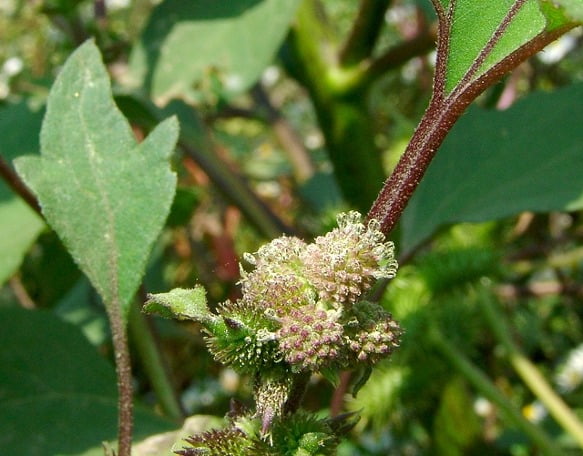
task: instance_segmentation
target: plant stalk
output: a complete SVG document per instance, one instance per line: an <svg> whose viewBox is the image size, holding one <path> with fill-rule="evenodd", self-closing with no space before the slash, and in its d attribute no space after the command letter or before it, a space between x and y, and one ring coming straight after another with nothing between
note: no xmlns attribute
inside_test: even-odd
<svg viewBox="0 0 583 456"><path fill-rule="evenodd" d="M316 0L304 0L299 7L295 23L286 42L283 54L283 59L287 72L306 88L314 105L319 125L323 134L330 159L333 164L336 178L344 196L349 203L361 211L366 211L372 199L377 195L385 175L383 171L380 152L374 141L374 129L368 109L368 93L369 85L362 85L362 73L358 65L348 68L340 67L335 60L338 52L336 43L321 13L321 5Z"/></svg>
<svg viewBox="0 0 583 456"><path fill-rule="evenodd" d="M385 13L389 6L392 0L361 0L358 13L353 25L352 29L339 55L340 65L347 66L357 64L370 56L376 43L384 22Z"/></svg>
<svg viewBox="0 0 583 456"><path fill-rule="evenodd" d="M131 451L133 424L133 393L131 363L127 340L127 336L121 312L121 306L118 298L114 298L112 302L106 304L106 308L110 323L117 377L118 397L118 451L117 456L131 456Z"/></svg>
<svg viewBox="0 0 583 456"><path fill-rule="evenodd" d="M44 218L41 211L41 208L35 195L32 193L13 169L1 156L0 158L0 176L12 190L24 200L32 210L33 210L40 216Z"/></svg>
<svg viewBox="0 0 583 456"><path fill-rule="evenodd" d="M574 26L570 25L547 32L543 32L492 67L482 75L472 80L481 62L485 60L502 37L525 0L520 0L516 2L459 84L447 94L445 88L447 59L449 50L450 29L452 24L451 10L446 12L439 1L434 0L439 20L439 27L437 51L437 60L432 99L397 166L384 185L368 214L367 219L377 219L381 224L381 231L386 235L395 227L412 195L428 168L438 149L457 120L467 107L477 96L511 70Z"/></svg>
<svg viewBox="0 0 583 456"><path fill-rule="evenodd" d="M183 412L177 397L176 392L169 377L164 360L154 337L150 323L145 315L140 311L138 304L134 302L130 304L128 326L133 345L139 354L143 365L146 371L162 410L166 416L178 422L184 418Z"/></svg>
<svg viewBox="0 0 583 456"><path fill-rule="evenodd" d="M449 342L445 338L436 328L432 328L429 334L435 348L448 360L450 364L462 374L480 393L499 407L506 418L525 433L539 448L544 455L551 456L558 456L562 454L550 437L543 430L527 420L509 401L496 387L483 372L471 363L462 352Z"/></svg>
<svg viewBox="0 0 583 456"><path fill-rule="evenodd" d="M493 300L485 297L479 300L480 307L498 342L504 347L506 356L517 373L532 392L546 407L551 415L573 438L583 449L583 424L553 389L533 363L526 357L512 339L503 314L496 309L496 305Z"/></svg>

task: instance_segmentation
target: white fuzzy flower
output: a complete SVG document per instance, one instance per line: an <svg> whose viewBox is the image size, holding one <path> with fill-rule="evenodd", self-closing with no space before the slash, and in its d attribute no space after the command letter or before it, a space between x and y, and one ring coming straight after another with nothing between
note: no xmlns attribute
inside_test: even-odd
<svg viewBox="0 0 583 456"><path fill-rule="evenodd" d="M108 10L116 10L128 8L130 5L130 0L106 0L106 6Z"/></svg>
<svg viewBox="0 0 583 456"><path fill-rule="evenodd" d="M563 393L568 393L573 391L583 383L583 343L570 352L566 360L559 369L555 377L555 381L559 389Z"/></svg>
<svg viewBox="0 0 583 456"><path fill-rule="evenodd" d="M13 77L22 71L24 64L21 58L17 57L11 57L5 61L2 67L2 73L9 77Z"/></svg>

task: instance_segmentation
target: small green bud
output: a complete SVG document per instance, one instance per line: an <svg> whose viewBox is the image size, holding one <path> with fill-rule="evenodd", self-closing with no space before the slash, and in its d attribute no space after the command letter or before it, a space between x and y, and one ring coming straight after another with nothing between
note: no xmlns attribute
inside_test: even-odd
<svg viewBox="0 0 583 456"><path fill-rule="evenodd" d="M210 322L217 317L208 310L206 302L206 291L202 286L198 285L191 289L174 289L167 293L153 294L148 294L148 299L143 308L144 312L149 313L154 313L166 318L175 318L181 320L193 320L205 324Z"/></svg>

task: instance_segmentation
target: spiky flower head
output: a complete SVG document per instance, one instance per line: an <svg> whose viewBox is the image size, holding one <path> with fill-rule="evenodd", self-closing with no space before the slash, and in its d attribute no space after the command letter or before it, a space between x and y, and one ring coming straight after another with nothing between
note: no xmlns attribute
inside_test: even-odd
<svg viewBox="0 0 583 456"><path fill-rule="evenodd" d="M323 456L336 454L336 449L342 435L354 426L353 417L346 415L343 420L344 427L338 425L330 419L322 419L311 413L301 411L277 420L273 424L270 434L271 446L271 455L300 455L304 456L315 455ZM263 446L259 444L256 448L260 454Z"/></svg>
<svg viewBox="0 0 583 456"><path fill-rule="evenodd" d="M361 215L357 212L354 211L338 215L338 227L325 235L316 238L314 242L306 247L300 255L303 264L305 276L317 291L319 298L330 302L334 305L349 305L357 301L364 292L368 290L376 279L394 277L397 267L397 263L394 256L394 246L392 242L384 242L385 236L380 230L380 225L376 220L372 220L365 226L361 221Z"/></svg>
<svg viewBox="0 0 583 456"><path fill-rule="evenodd" d="M241 271L241 281L243 296L249 302L253 302L255 306L264 309L272 309L277 313L284 314L291 308L313 302L315 296L314 292L303 276L300 254L305 250L306 245L300 238L283 236L261 247L255 254L245 254L243 258L255 268L250 272Z"/></svg>
<svg viewBox="0 0 583 456"><path fill-rule="evenodd" d="M266 310L258 307L244 299L233 302L227 301L218 307L221 324L215 324L212 331L207 330L208 335L206 339L207 347L216 360L224 364L230 365L241 372L252 373L262 369L268 369L279 363L282 357L276 339L274 331L280 326L277 320Z"/></svg>
<svg viewBox="0 0 583 456"><path fill-rule="evenodd" d="M276 332L280 349L284 356L285 361L291 365L293 371L316 371L336 360L342 348L344 327L338 322L338 312L324 310L312 304L293 309L281 319L281 328Z"/></svg>
<svg viewBox="0 0 583 456"><path fill-rule="evenodd" d="M291 454L298 456L334 454L340 436L352 427L351 418L323 420L298 413L299 404L311 373L316 372L332 375L336 369L363 365L367 368L390 354L398 345L400 329L389 313L377 304L363 301L363 296L377 278L393 278L397 269L393 243L386 242L378 223L373 220L364 225L358 212L338 215L338 228L308 244L298 238L285 236L274 240L245 258L253 267L250 271L241 271L242 297L235 301L226 301L213 312L208 308L202 287L150 296L148 308L164 316L171 315L200 322L207 334L208 348L217 360L254 376L255 411L251 414L233 419L227 429L208 432L189 438L190 447L176 453L185 456L203 455L230 456L253 454L264 456Z"/></svg>
<svg viewBox="0 0 583 456"><path fill-rule="evenodd" d="M356 362L373 364L386 357L396 349L399 345L399 339L402 331L399 326L392 318L391 314L375 303L365 301L361 301L354 306L352 310L354 317L347 325L346 338L346 343L350 350L356 358Z"/></svg>
<svg viewBox="0 0 583 456"><path fill-rule="evenodd" d="M240 371L253 374L266 370L287 371L293 373L315 372L338 367L350 367L351 363L373 363L386 356L398 345L399 329L389 314L376 304L359 302L376 279L394 277L397 266L392 242L386 242L377 222L373 219L365 225L356 211L338 215L338 227L309 245L298 238L283 236L268 243L253 254L245 254L245 259L254 267L249 271L242 270L241 277L243 296L234 302L228 301L219 306L216 313L209 310L200 287L192 290L175 290L165 294L151 295L150 309L166 314L173 313L180 318L191 318L202 323L207 334L207 346L217 360Z"/></svg>
<svg viewBox="0 0 583 456"><path fill-rule="evenodd" d="M248 440L246 435L240 430L233 426L218 430L212 430L189 437L185 440L190 446L174 452L182 456L240 456L248 455L252 449L253 442Z"/></svg>

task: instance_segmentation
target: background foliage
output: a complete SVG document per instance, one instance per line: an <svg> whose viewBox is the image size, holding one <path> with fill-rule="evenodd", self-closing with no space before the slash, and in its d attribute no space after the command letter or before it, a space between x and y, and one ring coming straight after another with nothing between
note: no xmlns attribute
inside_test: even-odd
<svg viewBox="0 0 583 456"><path fill-rule="evenodd" d="M3 179L0 194L0 453L29 455L102 454L101 442L115 440L116 400L113 350L107 315L115 302L125 304L136 393L135 441L178 428L153 450L149 440L135 446L134 454L166 454L179 436L207 428L225 414L230 396L249 402L251 393L245 380L214 362L204 348L197 326L142 316L138 311L146 293L203 284L213 305L237 294L238 258L283 232L311 238L333 226L336 213L350 206L366 212L402 152L431 96L435 15L428 2L247 0L224 2L51 0L47 1L4 0L0 4L0 148ZM401 349L375 372L356 398L346 398L345 409L358 411L362 419L339 451L345 455L535 454L528 423L566 454L578 454L577 440L543 404L519 361L528 358L579 417L583 411L582 236L583 169L581 111L583 95L582 34L578 27L484 93L452 130L392 235L403 265L380 299L406 330ZM476 2L466 1L452 34L457 47L472 32L474 48L450 49L456 59L449 69L447 91L452 88L493 30L478 22L500 12L495 8L475 15ZM363 4L382 9L370 26L379 33L358 49L344 46ZM325 413L344 399L321 378L312 378L305 407ZM53 195L39 200L51 229L15 189L14 163L29 186ZM534 34L545 24L533 0L516 26ZM71 215L55 216L63 200L76 201ZM573 17L581 17L579 2L563 0ZM76 94L85 92L97 104L76 105ZM102 264L123 264L113 280ZM81 154L87 144L94 145L95 156ZM85 263L85 252L104 260ZM53 220L80 220L61 226Z"/></svg>

